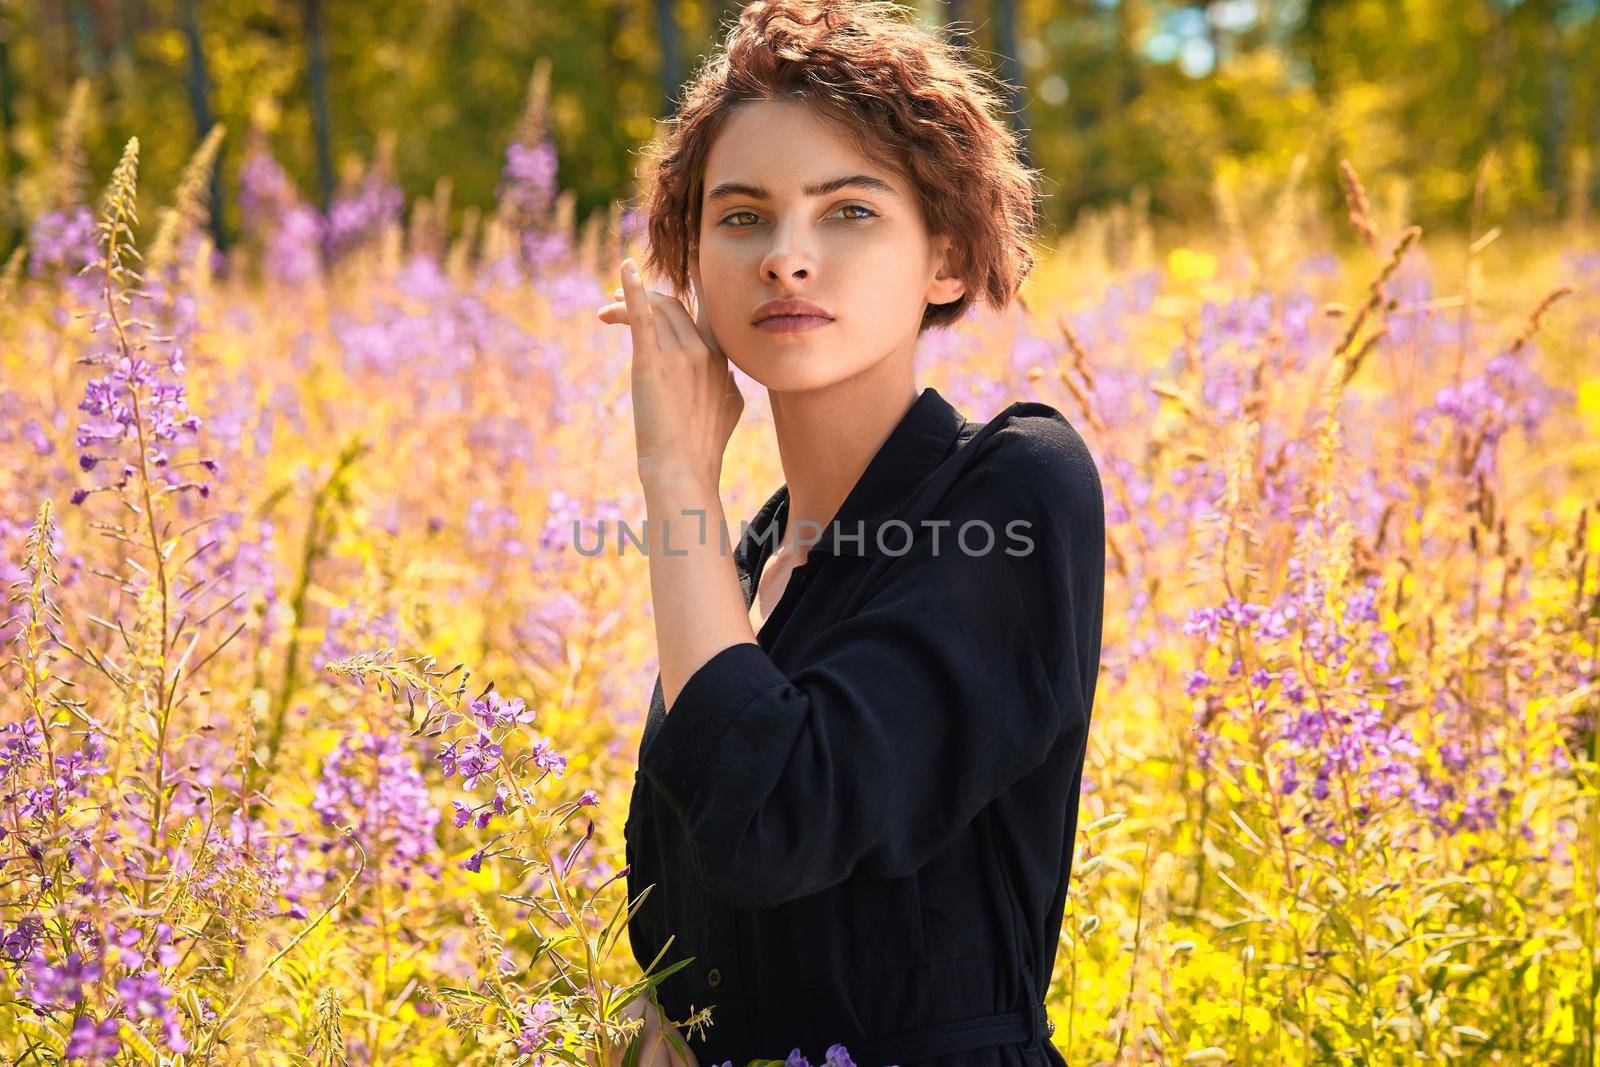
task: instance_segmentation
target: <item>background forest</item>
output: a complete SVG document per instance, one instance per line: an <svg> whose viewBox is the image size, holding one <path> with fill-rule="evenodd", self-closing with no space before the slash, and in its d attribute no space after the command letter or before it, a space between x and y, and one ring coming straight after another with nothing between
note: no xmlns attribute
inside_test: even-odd
<svg viewBox="0 0 1600 1067"><path fill-rule="evenodd" d="M1422 226L1467 225L1477 168L1489 165L1488 211L1544 220L1600 192L1591 150L1600 140L1600 3L1591 0L1032 0L918 0L920 18L956 29L1017 90L1013 106L1033 162L1047 171L1045 211L1056 228L1143 190L1155 219L1191 223L1208 219L1214 182L1256 189L1284 179L1302 152L1321 208L1336 205L1335 162L1348 158L1374 190L1404 176L1412 196L1411 216ZM93 172L107 174L128 137L153 128L189 134L147 142L143 188L161 198L212 121L240 134L259 125L290 176L324 208L391 134L393 176L408 198L431 192L440 177L453 183L454 221L465 206L489 207L536 58L551 60L550 135L579 218L631 194L634 154L731 11L729 4L679 0L387 0L379 4L316 0L5 0L0 5L0 116L6 196L0 204L0 254L52 200L47 160L77 77L93 80L85 145ZM219 155L220 244L237 228L238 136Z"/></svg>

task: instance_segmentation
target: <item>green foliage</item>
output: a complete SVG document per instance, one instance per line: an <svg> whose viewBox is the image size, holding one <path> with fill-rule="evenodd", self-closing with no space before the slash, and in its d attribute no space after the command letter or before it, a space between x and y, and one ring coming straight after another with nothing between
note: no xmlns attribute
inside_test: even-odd
<svg viewBox="0 0 1600 1067"><path fill-rule="evenodd" d="M1311 175L1327 175L1345 157L1380 187L1404 177L1414 190L1413 216L1422 226L1466 225L1485 165L1481 211L1550 216L1600 192L1589 155L1600 132L1600 80L1583 75L1600 67L1600 23L1593 0L1262 0L1241 20L1232 4L1152 0L1037 0L1017 6L1023 93L1018 103L1034 159L1046 171L1047 210L1056 226L1147 189L1154 216L1191 222L1204 217L1218 177L1280 182L1303 152ZM387 134L396 134L394 172L409 197L428 193L448 175L455 209L490 207L534 65L542 56L552 63L549 127L579 217L631 195L637 149L670 105L663 69L688 75L738 7L696 0L553 4L537 0L394 0L380 5L323 3L334 182L353 180ZM17 179L0 200L0 253L10 249L27 222L69 195L84 164L104 173L133 132L188 127L191 138L163 137L140 166L148 187L165 202L204 132L194 128L185 14L193 8L209 77L209 118L238 133L259 125L302 190L316 189L317 153L308 76L306 5L278 0L224 0L192 5L172 1L112 12L97 5L0 5L0 115L5 125L4 171ZM979 61L997 66L1005 43L994 38L996 1L924 2L916 10L932 26L960 17ZM673 13L679 54L666 64L657 20L663 7ZM235 189L238 134L221 153L222 188ZM1314 190L1324 208L1337 209L1338 186L1326 180ZM237 230L239 209L231 195L221 207L226 230Z"/></svg>

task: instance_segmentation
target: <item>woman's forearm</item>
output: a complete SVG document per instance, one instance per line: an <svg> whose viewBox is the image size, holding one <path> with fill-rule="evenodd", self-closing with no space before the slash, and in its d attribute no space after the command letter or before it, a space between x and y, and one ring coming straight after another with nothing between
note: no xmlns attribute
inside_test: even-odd
<svg viewBox="0 0 1600 1067"><path fill-rule="evenodd" d="M641 475L646 505L650 580L664 704L670 709L687 679L717 652L733 644L756 642L733 558L731 542L737 540L738 531L726 529L725 515L715 482L689 471L669 470Z"/></svg>

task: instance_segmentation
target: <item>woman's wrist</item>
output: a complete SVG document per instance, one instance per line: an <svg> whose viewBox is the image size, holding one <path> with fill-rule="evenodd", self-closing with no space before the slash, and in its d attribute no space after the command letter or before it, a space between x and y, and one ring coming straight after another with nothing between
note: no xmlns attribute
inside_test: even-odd
<svg viewBox="0 0 1600 1067"><path fill-rule="evenodd" d="M718 535L711 527L725 522L716 477L706 472L696 472L686 467L656 467L641 479L649 528L649 550L652 555L658 552L681 556L685 550L701 544L716 544Z"/></svg>
<svg viewBox="0 0 1600 1067"><path fill-rule="evenodd" d="M720 468L705 468L677 459L639 462L637 474L648 501L652 494L677 493L709 494L716 495L720 484Z"/></svg>

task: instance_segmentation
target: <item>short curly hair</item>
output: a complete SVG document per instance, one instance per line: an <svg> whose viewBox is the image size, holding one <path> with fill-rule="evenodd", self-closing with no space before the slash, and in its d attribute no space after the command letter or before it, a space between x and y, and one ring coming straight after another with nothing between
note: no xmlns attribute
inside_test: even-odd
<svg viewBox="0 0 1600 1067"><path fill-rule="evenodd" d="M1004 83L968 64L948 38L909 21L909 11L887 0L756 0L744 6L722 47L708 57L684 89L682 104L645 150L642 171L648 243L646 269L685 295L690 291L689 260L700 229L705 167L713 142L738 104L750 100L802 100L850 140L866 156L909 180L931 235L951 237L950 266L966 284L962 298L926 308L918 332L958 321L979 294L995 311L1006 308L1037 260L1039 172L1021 162L1017 137L1003 118Z"/></svg>

